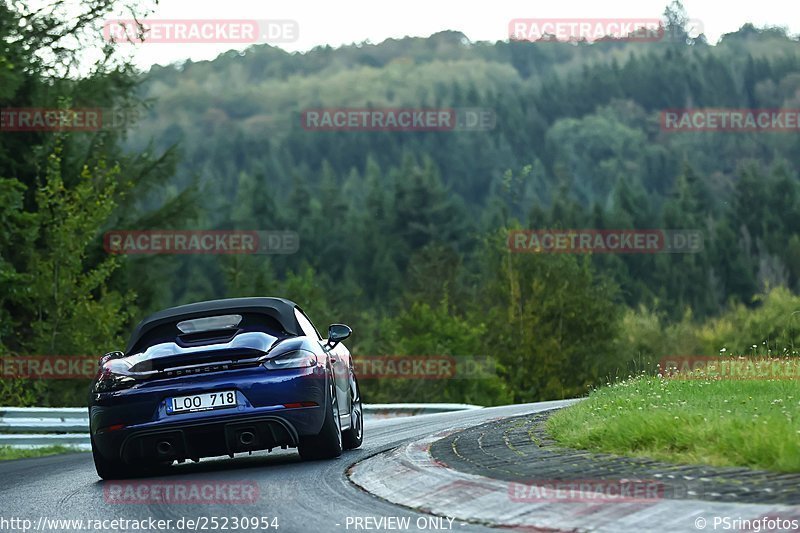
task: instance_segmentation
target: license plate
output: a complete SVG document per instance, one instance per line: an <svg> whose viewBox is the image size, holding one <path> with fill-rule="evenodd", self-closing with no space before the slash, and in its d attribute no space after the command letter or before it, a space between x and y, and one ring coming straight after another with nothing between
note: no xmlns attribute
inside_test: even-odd
<svg viewBox="0 0 800 533"><path fill-rule="evenodd" d="M173 414L187 412L202 411L223 408L233 407L237 405L237 396L235 391L220 391L215 392L186 396L167 398L167 414Z"/></svg>

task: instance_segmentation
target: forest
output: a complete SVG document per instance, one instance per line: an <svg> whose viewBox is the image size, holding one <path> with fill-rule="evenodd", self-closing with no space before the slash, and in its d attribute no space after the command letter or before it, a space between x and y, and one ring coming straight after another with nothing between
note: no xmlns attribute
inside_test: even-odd
<svg viewBox="0 0 800 533"><path fill-rule="evenodd" d="M443 356L492 358L491 370L464 380L365 379L365 401L462 402L487 405L581 396L591 388L633 373L653 372L663 356L733 354L796 357L795 341L800 342L800 138L797 131L664 131L661 120L663 110L695 108L800 109L800 41L780 28L758 28L748 24L712 43L687 31L688 14L677 0L666 7L664 39L652 43L615 39L575 43L514 41L473 42L457 31L292 53L263 43L210 60L136 70L97 29L116 1L90 0L83 14L68 20L58 10L33 12L24 1L0 4L0 108L105 109L128 118L121 126L93 131L0 131L0 358L32 355L95 356L124 347L128 333L142 317L165 307L207 299L257 295L281 296L297 301L321 330L334 321L349 324L355 332L348 345L355 356ZM294 231L300 241L294 254L109 255L102 242L107 231L168 230ZM507 242L511 231L548 229L687 230L702 233L703 249L691 253L603 254L512 253ZM307 109L476 109L492 112L492 128L448 131L316 131L302 126ZM84 405L88 381L0 378L0 405ZM94 46L100 56L88 69L81 63L84 50Z"/></svg>

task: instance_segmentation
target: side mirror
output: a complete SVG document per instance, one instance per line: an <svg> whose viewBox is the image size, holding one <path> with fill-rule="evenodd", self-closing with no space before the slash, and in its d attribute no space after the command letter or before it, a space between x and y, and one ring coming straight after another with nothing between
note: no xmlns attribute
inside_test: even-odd
<svg viewBox="0 0 800 533"><path fill-rule="evenodd" d="M329 326L328 335L328 344L332 349L335 345L349 337L352 333L352 329L348 326L343 324L333 324Z"/></svg>
<svg viewBox="0 0 800 533"><path fill-rule="evenodd" d="M114 351L104 354L100 359L98 363L101 368L108 360L124 357L124 353L120 351Z"/></svg>

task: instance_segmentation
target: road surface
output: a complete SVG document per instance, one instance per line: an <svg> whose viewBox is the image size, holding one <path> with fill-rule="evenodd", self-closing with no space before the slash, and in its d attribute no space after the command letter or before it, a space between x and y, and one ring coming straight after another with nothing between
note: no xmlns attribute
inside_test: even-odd
<svg viewBox="0 0 800 533"><path fill-rule="evenodd" d="M294 450L280 450L271 453L261 452L234 458L215 458L174 466L158 476L122 482L103 483L96 475L90 453L79 453L0 463L0 531L22 531L24 526L41 531L117 531L134 528L167 526L166 531L223 529L244 531L242 520L248 519L247 525L278 524L277 532L396 531L491 531L485 527L414 512L378 499L355 486L346 477L347 469L358 461L424 436L452 429L461 429L503 417L535 412L567 404L563 402L546 402L367 422L363 447L347 452L334 461L302 462ZM252 489L256 487L257 496L230 502L224 498L232 492L204 493L200 503L185 502L188 493L184 491L181 503L166 500L163 494L176 487L228 487L232 484L244 486L245 496L253 496ZM84 522L60 523L55 520L71 520ZM130 522L110 522L116 519Z"/></svg>

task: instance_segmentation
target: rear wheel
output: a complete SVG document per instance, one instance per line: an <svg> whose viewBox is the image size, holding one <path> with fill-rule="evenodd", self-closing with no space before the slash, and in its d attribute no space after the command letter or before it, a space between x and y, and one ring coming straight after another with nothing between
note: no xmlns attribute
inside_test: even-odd
<svg viewBox="0 0 800 533"><path fill-rule="evenodd" d="M298 452L303 460L330 459L338 457L342 454L342 434L339 419L339 413L334 380L331 374L328 379L329 384L328 403L323 424L319 433L315 436L301 438L298 447Z"/></svg>
<svg viewBox="0 0 800 533"><path fill-rule="evenodd" d="M133 476L133 472L131 468L121 461L110 461L103 457L96 448L93 438L90 438L93 458L97 474L101 478L105 480L115 480L128 478Z"/></svg>
<svg viewBox="0 0 800 533"><path fill-rule="evenodd" d="M350 404L351 410L351 416L350 429L343 432L342 438L343 442L343 449L348 450L358 448L363 443L363 410L359 386L355 375L351 372L350 392L351 396L351 400Z"/></svg>

